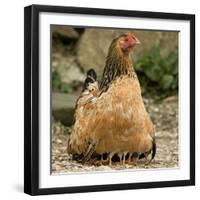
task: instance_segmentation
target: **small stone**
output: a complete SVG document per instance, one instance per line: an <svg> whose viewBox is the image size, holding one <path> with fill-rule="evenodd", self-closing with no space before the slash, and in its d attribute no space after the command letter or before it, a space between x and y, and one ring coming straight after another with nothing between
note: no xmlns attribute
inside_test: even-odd
<svg viewBox="0 0 200 200"><path fill-rule="evenodd" d="M58 139L55 141L59 144L63 143L62 142L62 140Z"/></svg>

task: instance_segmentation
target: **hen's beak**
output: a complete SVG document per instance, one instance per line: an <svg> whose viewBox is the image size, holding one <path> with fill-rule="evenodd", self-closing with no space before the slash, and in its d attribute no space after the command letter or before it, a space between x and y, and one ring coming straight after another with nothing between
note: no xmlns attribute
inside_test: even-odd
<svg viewBox="0 0 200 200"><path fill-rule="evenodd" d="M135 39L135 44L141 44L140 40L136 37L134 37Z"/></svg>

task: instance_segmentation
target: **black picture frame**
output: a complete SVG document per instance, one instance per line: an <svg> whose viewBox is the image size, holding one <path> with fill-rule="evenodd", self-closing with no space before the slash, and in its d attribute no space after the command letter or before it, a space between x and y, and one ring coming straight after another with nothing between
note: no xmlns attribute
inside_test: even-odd
<svg viewBox="0 0 200 200"><path fill-rule="evenodd" d="M195 185L195 15L187 14L181 14L169 13L136 11L101 9L92 8L72 7L51 6L41 5L33 5L25 7L24 12L24 192L31 195L57 194L62 193L93 192L99 191L122 190L131 189L154 188L182 186ZM188 20L190 23L190 95L190 180L185 180L154 182L119 184L100 185L74 187L50 188L39 188L39 12L62 13L66 13L89 14L94 15L117 16L149 18L161 19L182 20Z"/></svg>

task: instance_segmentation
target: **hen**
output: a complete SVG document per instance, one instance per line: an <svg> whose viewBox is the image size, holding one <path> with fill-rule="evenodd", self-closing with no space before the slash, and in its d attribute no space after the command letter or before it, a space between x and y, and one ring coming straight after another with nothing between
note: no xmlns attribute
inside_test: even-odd
<svg viewBox="0 0 200 200"><path fill-rule="evenodd" d="M75 118L75 123L73 127L72 132L69 138L68 147L68 152L73 155L74 158L80 158L83 162L92 161L94 157L100 156L102 162L106 160L111 165L112 163L112 159L114 155L118 155L118 160L124 164L127 160L130 164L135 156L139 158L147 157L147 155L151 153L151 161L154 157L156 152L155 133L154 126L145 108L141 94L141 88L136 74L134 70L130 53L134 46L140 42L136 36L132 33L128 33L120 36L113 40L109 48L102 79L99 85L95 71L92 69L88 71L83 90L76 103Z"/></svg>

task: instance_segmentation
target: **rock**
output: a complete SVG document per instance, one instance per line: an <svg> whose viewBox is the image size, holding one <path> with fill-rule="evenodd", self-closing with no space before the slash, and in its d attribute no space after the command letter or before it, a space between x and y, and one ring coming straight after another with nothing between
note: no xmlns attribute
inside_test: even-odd
<svg viewBox="0 0 200 200"><path fill-rule="evenodd" d="M77 64L74 53L72 50L73 49L75 44L71 41L76 41L79 37L79 33L74 29L66 26L62 26L58 25L60 26L54 26L52 27L53 37L52 60L52 69L53 71L57 71L61 78L61 82L65 84L70 84L74 81L83 82L85 76L84 76L79 67ZM61 43L56 40L60 39Z"/></svg>
<svg viewBox="0 0 200 200"><path fill-rule="evenodd" d="M86 71L91 68L94 68L97 72L97 73L100 78L105 64L105 61L109 46L112 40L117 36L123 33L130 31L130 30L125 30L117 29L119 30L99 29L86 29L82 35L78 43L77 50L77 60L81 67ZM166 56L173 50L178 46L178 32L172 32L150 31L146 31L132 30L132 31L138 37L141 42L142 43L134 48L133 60L136 62L143 57L146 52L151 49L155 46L160 45L161 49L161 55Z"/></svg>
<svg viewBox="0 0 200 200"><path fill-rule="evenodd" d="M71 126L73 124L74 120L74 110L76 101L78 97L78 95L72 95L61 93L53 93L52 96L52 108L53 116L55 120L55 121L59 121L63 124L67 126Z"/></svg>
<svg viewBox="0 0 200 200"><path fill-rule="evenodd" d="M77 60L81 67L86 71L91 68L95 69L98 75L100 75L104 67L105 61L105 59L110 43L114 37L114 31L112 30L98 29L86 29L84 33L82 35L79 41L77 48Z"/></svg>
<svg viewBox="0 0 200 200"><path fill-rule="evenodd" d="M172 51L178 49L178 32L162 32L162 37L160 39L160 48L161 52L160 52L163 57L167 56Z"/></svg>
<svg viewBox="0 0 200 200"><path fill-rule="evenodd" d="M58 138L56 142L59 144L61 144L63 142L59 139Z"/></svg>
<svg viewBox="0 0 200 200"><path fill-rule="evenodd" d="M63 109L74 108L75 106L76 101L79 95L77 94L73 94L57 93L53 93L52 96L52 106L53 110Z"/></svg>
<svg viewBox="0 0 200 200"><path fill-rule="evenodd" d="M77 31L74 29L66 26L58 25L54 25L53 27L52 25L52 29L53 37L55 38L60 37L62 41L63 40L74 39L78 39L79 35Z"/></svg>
<svg viewBox="0 0 200 200"><path fill-rule="evenodd" d="M170 96L165 98L163 101L166 102L173 102L178 100L178 96L174 95L175 96Z"/></svg>
<svg viewBox="0 0 200 200"><path fill-rule="evenodd" d="M66 54L64 57L62 54L58 53L54 53L52 59L52 65L53 71L56 70L60 74L61 78L61 82L64 83L70 84L71 83L74 81L78 81L83 82L85 78L85 75L82 73L75 60L75 57L72 55L66 53Z"/></svg>

